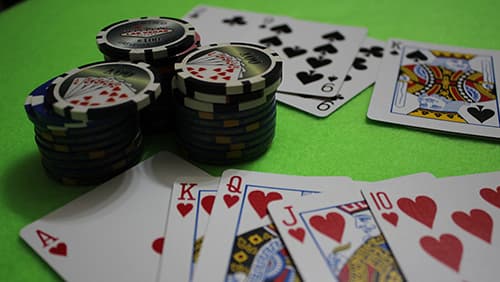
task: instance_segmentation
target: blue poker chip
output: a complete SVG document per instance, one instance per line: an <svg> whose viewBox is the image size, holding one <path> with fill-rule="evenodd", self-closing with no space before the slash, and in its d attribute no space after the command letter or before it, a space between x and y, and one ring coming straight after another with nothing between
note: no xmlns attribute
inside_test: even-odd
<svg viewBox="0 0 500 282"><path fill-rule="evenodd" d="M31 92L27 98L24 106L29 118L34 123L46 127L55 126L53 127L76 128L84 128L88 127L88 123L80 121L75 121L64 118L54 113L50 108L46 106L45 102L45 98L52 83L54 79L50 79L50 80L44 83Z"/></svg>
<svg viewBox="0 0 500 282"><path fill-rule="evenodd" d="M115 119L103 121L78 121L69 119L61 116L55 113L50 106L47 106L46 98L54 79L50 79L50 80L42 84L30 93L25 102L24 106L30 120L37 126L50 130L62 131L73 130L92 131L92 129L98 129L117 123Z"/></svg>

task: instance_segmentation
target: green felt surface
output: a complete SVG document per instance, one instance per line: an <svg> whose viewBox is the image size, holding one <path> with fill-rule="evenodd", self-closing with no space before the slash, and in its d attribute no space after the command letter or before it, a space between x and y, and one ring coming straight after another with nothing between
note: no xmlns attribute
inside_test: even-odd
<svg viewBox="0 0 500 282"><path fill-rule="evenodd" d="M149 15L181 17L198 3L194 1L101 1L93 0L79 1L27 0L0 14L0 82L2 97L0 105L0 125L2 144L0 151L0 281L51 281L60 279L18 236L19 229L83 193L89 189L65 187L48 179L42 169L33 136L33 128L23 109L23 103L30 90L52 77L81 65L102 59L95 45L95 35L102 27L121 19ZM253 162L234 166L242 169L300 175L345 175L357 180L371 181L413 173L428 172L440 177L500 170L500 146L497 142L416 130L367 120L366 113L372 91L370 87L327 119L319 119L283 105L278 106L277 134L273 146L265 156ZM207 1L203 3L230 8L285 15L320 22L368 27L370 36L384 40L393 37L443 44L488 49L500 49L499 21L500 2L491 0L472 1L442 0L397 1L377 0L266 1L260 0L249 1L233 0L229 1ZM163 149L176 151L171 134L147 138L145 157ZM201 166L214 175L219 175L227 167Z"/></svg>

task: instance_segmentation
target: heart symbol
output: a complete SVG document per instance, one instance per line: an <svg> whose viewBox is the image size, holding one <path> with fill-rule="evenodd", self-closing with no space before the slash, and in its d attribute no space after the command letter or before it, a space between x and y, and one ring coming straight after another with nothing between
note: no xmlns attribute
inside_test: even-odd
<svg viewBox="0 0 500 282"><path fill-rule="evenodd" d="M90 96L84 96L83 99L88 101L89 100L90 100L94 97Z"/></svg>
<svg viewBox="0 0 500 282"><path fill-rule="evenodd" d="M201 203L202 206L205 211L210 215L212 211L213 206L215 198L215 196L213 195L209 195L202 198Z"/></svg>
<svg viewBox="0 0 500 282"><path fill-rule="evenodd" d="M483 188L480 190L480 194L483 199L498 208L500 208L500 186L497 186L496 188L496 192L494 189L488 188Z"/></svg>
<svg viewBox="0 0 500 282"><path fill-rule="evenodd" d="M336 241L340 243L343 235L345 224L345 220L341 214L334 212L330 212L324 217L319 215L313 216L309 219L310 224L317 230L321 233Z"/></svg>
<svg viewBox="0 0 500 282"><path fill-rule="evenodd" d="M305 230L301 227L294 229L290 229L288 230L288 234L296 239L302 243L303 243L305 235Z"/></svg>
<svg viewBox="0 0 500 282"><path fill-rule="evenodd" d="M105 95L109 94L109 92L105 90L104 90L100 92L100 95Z"/></svg>
<svg viewBox="0 0 500 282"><path fill-rule="evenodd" d="M309 63L310 66L314 68L318 68L329 64L333 61L332 60L323 58L319 57L321 58L310 57L305 60Z"/></svg>
<svg viewBox="0 0 500 282"><path fill-rule="evenodd" d="M109 102L112 103L117 101L113 98L110 98L105 101L107 102Z"/></svg>
<svg viewBox="0 0 500 282"><path fill-rule="evenodd" d="M400 198L397 202L399 208L406 214L412 218L425 225L432 229L433 224L437 210L436 203L430 197L426 196L417 196L415 201L408 198Z"/></svg>
<svg viewBox="0 0 500 282"><path fill-rule="evenodd" d="M226 204L227 207L230 208L239 201L239 196L235 195L233 195L235 196L227 194L223 196L223 199Z"/></svg>
<svg viewBox="0 0 500 282"><path fill-rule="evenodd" d="M156 239L155 239L152 244L152 249L157 253L161 255L163 250L164 242L164 237L160 237Z"/></svg>
<svg viewBox="0 0 500 282"><path fill-rule="evenodd" d="M493 226L493 221L490 215L486 212L482 210L478 209L472 209L470 212L470 216L466 213L461 211L453 212L452 217L453 221L459 226L466 231L479 238L487 242L487 243L491 243L492 232Z"/></svg>
<svg viewBox="0 0 500 282"><path fill-rule="evenodd" d="M59 243L55 246L50 248L49 251L52 254L62 256L67 256L67 248L66 244L61 242L62 243Z"/></svg>
<svg viewBox="0 0 500 282"><path fill-rule="evenodd" d="M398 215L396 213L392 212L388 213L382 213L382 216L383 218L394 226L396 227L398 222Z"/></svg>
<svg viewBox="0 0 500 282"><path fill-rule="evenodd" d="M477 108L471 107L467 108L467 111L481 123L482 123L487 120L494 116L495 112L489 109L482 109L485 107L481 105L478 105Z"/></svg>
<svg viewBox="0 0 500 282"><path fill-rule="evenodd" d="M193 206L191 203L186 204L182 203L178 203L180 204L177 204L177 208L180 214L184 217L192 210Z"/></svg>
<svg viewBox="0 0 500 282"><path fill-rule="evenodd" d="M265 217L267 214L267 207L270 202L282 199L282 195L280 193L276 192L270 192L266 195L263 191L257 190L249 193L248 198L249 201L252 206L256 212L259 216L261 218Z"/></svg>
<svg viewBox="0 0 500 282"><path fill-rule="evenodd" d="M461 241L456 237L450 234L442 234L438 240L430 236L425 236L420 239L420 244L424 251L442 263L451 268L457 272L459 272L460 264L462 256L463 248Z"/></svg>
<svg viewBox="0 0 500 282"><path fill-rule="evenodd" d="M304 84L308 84L312 82L316 81L324 77L323 76L323 75L319 73L315 73L315 74L312 72L309 73L305 72L300 72L296 74L297 78Z"/></svg>

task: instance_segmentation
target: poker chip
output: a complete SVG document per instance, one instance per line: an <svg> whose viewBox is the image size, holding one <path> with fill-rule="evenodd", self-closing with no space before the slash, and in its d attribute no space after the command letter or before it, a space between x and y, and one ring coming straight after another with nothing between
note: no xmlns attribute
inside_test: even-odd
<svg viewBox="0 0 500 282"><path fill-rule="evenodd" d="M282 59L273 51L261 46L244 43L230 43L226 44L214 44L197 48L185 56L183 60L175 65L175 75L172 81L172 94L176 123L176 142L187 158L200 162L225 165L255 159L268 150L274 138L276 119L276 105L275 94L281 82L282 72Z"/></svg>
<svg viewBox="0 0 500 282"><path fill-rule="evenodd" d="M263 118L271 113L276 111L275 109L276 103L274 99L271 103L267 104L264 106L259 108L256 112L245 117L238 117L226 119L208 119L198 118L195 116L201 112L189 112L183 111L183 107L176 107L177 121L179 123L185 123L189 125L204 126L202 127L224 128L241 127L255 122Z"/></svg>
<svg viewBox="0 0 500 282"><path fill-rule="evenodd" d="M110 107L111 114L101 114L110 118L90 119L83 121L75 120L58 114L54 111L53 100L49 94L58 84L54 83L59 79L55 78L43 83L28 95L24 106L29 118L33 123L35 139L40 154L42 165L49 177L64 184L73 185L92 185L101 183L111 178L139 161L143 150L142 133L139 126L139 118L137 110L127 111L116 110ZM79 83L85 83L83 78L75 87L80 87L80 92L85 87Z"/></svg>
<svg viewBox="0 0 500 282"><path fill-rule="evenodd" d="M161 94L161 89L159 81L148 64L142 63L118 62L99 62L80 67L55 78L48 90L45 102L51 105L55 113L68 119L82 121L106 119L124 115L131 112L137 112L147 106Z"/></svg>
<svg viewBox="0 0 500 282"><path fill-rule="evenodd" d="M248 43L223 43L221 44L212 44L197 48L183 58L181 62L175 64L176 80L175 79L176 87L183 93L189 93L195 91L220 95L238 95L267 88L277 81L281 79L283 61L277 53L265 47Z"/></svg>
<svg viewBox="0 0 500 282"><path fill-rule="evenodd" d="M196 44L196 33L194 28L187 22L179 19L164 17L141 17L143 18L128 19L114 23L104 28L97 34L96 39L99 50L106 56L118 60L128 60L134 62L151 62L155 60L175 57L178 54L184 52Z"/></svg>
<svg viewBox="0 0 500 282"><path fill-rule="evenodd" d="M170 97L171 81L174 74L174 64L195 49L200 46L201 37L190 24L183 20L165 17L144 17L140 18L124 20L110 25L102 29L96 37L98 48L103 54L106 61L118 61L123 60L135 62L147 62L158 76L162 91L162 95L150 103L147 107L140 111L140 123L141 129L145 134L161 133L173 128L173 117L172 110L173 106Z"/></svg>

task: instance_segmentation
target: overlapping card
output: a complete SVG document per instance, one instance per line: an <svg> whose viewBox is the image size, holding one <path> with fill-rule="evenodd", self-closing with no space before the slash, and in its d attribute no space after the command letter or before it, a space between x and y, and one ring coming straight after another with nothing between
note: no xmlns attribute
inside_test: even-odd
<svg viewBox="0 0 500 282"><path fill-rule="evenodd" d="M283 80L276 95L278 101L318 117L327 117L375 82L376 85L367 114L370 119L426 129L497 139L500 135L499 97L497 83L500 71L500 51L471 49L392 39L387 43L368 37L366 28L344 26L304 21L288 17L257 13L200 5L188 12L184 18L195 26L201 35L203 44L218 42L233 42L244 41L268 46L279 53L284 59Z"/></svg>
<svg viewBox="0 0 500 282"><path fill-rule="evenodd" d="M20 235L63 279L71 281L349 281L430 281L491 281L495 278L500 246L500 172L436 179L427 172L373 183L359 182L340 176L295 176L227 169L220 178L212 177L171 154L163 152L146 161L22 229Z"/></svg>

